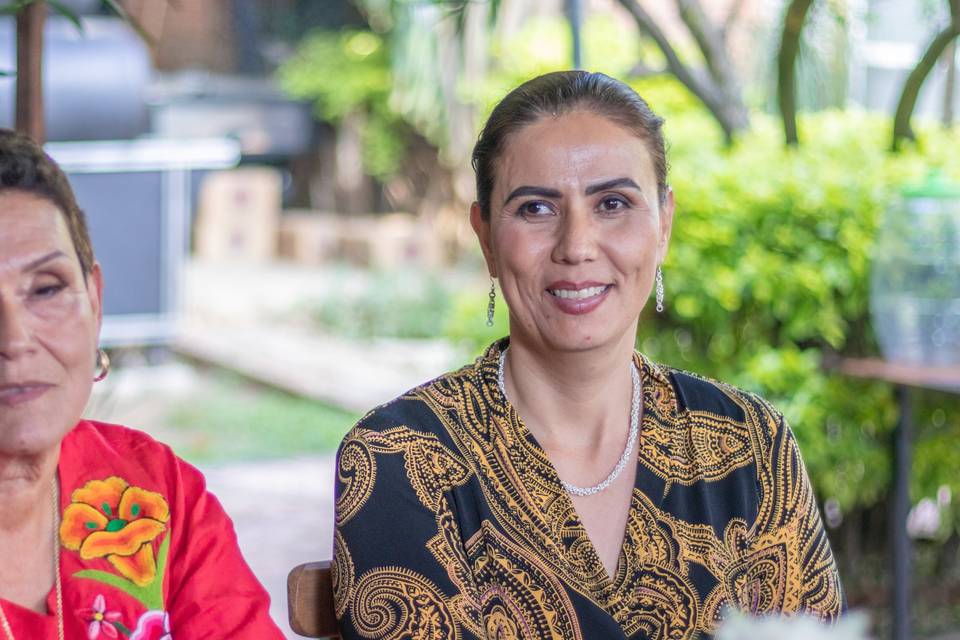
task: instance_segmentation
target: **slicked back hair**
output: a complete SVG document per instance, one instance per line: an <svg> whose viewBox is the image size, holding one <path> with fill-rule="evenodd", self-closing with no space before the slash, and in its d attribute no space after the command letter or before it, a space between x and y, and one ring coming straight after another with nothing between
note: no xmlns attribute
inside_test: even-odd
<svg viewBox="0 0 960 640"><path fill-rule="evenodd" d="M477 199L483 218L488 220L491 212L490 204L495 178L495 165L511 135L544 117L558 117L574 111L581 110L602 116L634 133L645 142L653 160L659 200L662 205L667 197L667 164L664 138L662 133L663 119L654 114L644 99L625 83L601 73L572 70L548 73L532 79L515 88L502 99L491 113L473 150L472 163L476 177Z"/></svg>

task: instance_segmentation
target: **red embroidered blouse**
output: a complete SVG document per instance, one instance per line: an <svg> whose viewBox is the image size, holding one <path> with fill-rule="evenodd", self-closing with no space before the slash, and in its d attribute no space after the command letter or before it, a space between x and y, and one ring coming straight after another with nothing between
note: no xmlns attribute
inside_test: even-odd
<svg viewBox="0 0 960 640"><path fill-rule="evenodd" d="M117 426L83 420L63 439L58 469L61 491L60 557L65 631L66 638L154 640L187 640L204 638L261 639L284 638L269 616L269 597L241 556L232 524L217 499L206 491L203 474L143 432ZM48 615L42 615L1 599L0 603L16 638L35 640L56 637L56 597L53 589L47 599Z"/></svg>

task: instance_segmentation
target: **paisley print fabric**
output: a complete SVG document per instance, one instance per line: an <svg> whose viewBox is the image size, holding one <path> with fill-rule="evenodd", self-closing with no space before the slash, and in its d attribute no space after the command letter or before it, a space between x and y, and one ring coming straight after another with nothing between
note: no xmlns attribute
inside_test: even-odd
<svg viewBox="0 0 960 640"><path fill-rule="evenodd" d="M434 380L368 413L344 439L338 456L336 533L333 568L337 611L345 638L504 638L555 639L612 638L680 640L711 637L728 608L754 613L803 612L833 622L844 608L836 567L796 443L782 416L761 398L725 385L659 365L636 353L644 394L635 486L616 575L608 576L549 460L497 387L497 360L506 340L493 345L474 364Z"/></svg>

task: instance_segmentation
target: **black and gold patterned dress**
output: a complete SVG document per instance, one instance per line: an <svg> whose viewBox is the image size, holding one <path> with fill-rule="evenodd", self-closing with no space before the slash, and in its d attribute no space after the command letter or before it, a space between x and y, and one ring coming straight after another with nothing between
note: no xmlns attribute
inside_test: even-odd
<svg viewBox="0 0 960 640"><path fill-rule="evenodd" d="M497 367L502 341L471 365L433 380L370 412L348 434L339 448L334 553L335 602L344 638L472 639L477 638L622 638L675 640L710 637L728 606L755 613L802 611L835 621L844 607L837 569L793 435L781 415L762 399L728 386L659 365L637 353L643 387L643 409L635 487L616 575L608 576L549 460L497 387Z"/></svg>

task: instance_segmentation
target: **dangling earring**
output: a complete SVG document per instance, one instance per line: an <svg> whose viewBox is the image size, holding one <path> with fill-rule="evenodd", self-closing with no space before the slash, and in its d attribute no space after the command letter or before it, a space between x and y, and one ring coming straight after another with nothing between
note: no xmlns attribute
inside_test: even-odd
<svg viewBox="0 0 960 640"><path fill-rule="evenodd" d="M492 276L490 282L489 300L487 310L487 319L486 323L487 327L493 327L494 321L496 297L495 285Z"/></svg>
<svg viewBox="0 0 960 640"><path fill-rule="evenodd" d="M656 274L656 310L658 313L662 313L664 309L664 288L662 268L658 264Z"/></svg>
<svg viewBox="0 0 960 640"><path fill-rule="evenodd" d="M98 348L96 356L97 358L97 363L96 374L94 378L94 382L99 382L106 378L110 370L110 360L108 355L102 348Z"/></svg>

